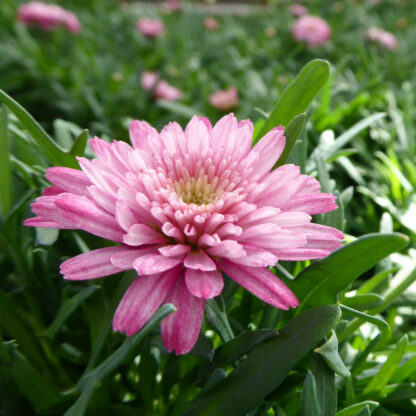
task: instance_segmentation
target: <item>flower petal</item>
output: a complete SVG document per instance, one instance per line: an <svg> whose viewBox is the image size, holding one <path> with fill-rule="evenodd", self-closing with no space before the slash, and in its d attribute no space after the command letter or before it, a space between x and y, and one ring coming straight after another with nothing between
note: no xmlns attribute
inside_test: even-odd
<svg viewBox="0 0 416 416"><path fill-rule="evenodd" d="M193 295L197 297L208 298L212 298L220 294L222 290L224 285L223 278L221 272L217 269L214 271L204 271L191 269L187 269L185 273L185 281L188 289Z"/></svg>
<svg viewBox="0 0 416 416"><path fill-rule="evenodd" d="M139 331L155 312L164 301L166 297L174 285L180 271L179 267L165 273L147 276L139 276L136 279L125 293L116 311L113 321L113 327L114 331L124 332L129 336Z"/></svg>
<svg viewBox="0 0 416 416"><path fill-rule="evenodd" d="M130 228L127 234L123 235L123 242L128 245L135 246L143 245L148 244L162 244L168 241L164 236L149 226L144 224L133 224Z"/></svg>
<svg viewBox="0 0 416 416"><path fill-rule="evenodd" d="M165 300L165 303L172 303L177 309L177 311L169 315L162 321L161 326L162 340L168 352L175 351L176 355L186 354L193 348L198 338L203 318L205 303L205 299L196 297L190 293L186 285L182 275L177 280L175 286Z"/></svg>
<svg viewBox="0 0 416 416"><path fill-rule="evenodd" d="M182 262L183 258L166 257L162 255L158 254L151 254L138 258L134 263L134 267L137 271L139 275L148 275L152 274L161 273L174 267Z"/></svg>
<svg viewBox="0 0 416 416"><path fill-rule="evenodd" d="M45 175L46 179L66 192L74 193L80 195L87 194L87 186L92 185L91 181L88 178L85 173L79 170L63 167L52 167L45 170Z"/></svg>
<svg viewBox="0 0 416 416"><path fill-rule="evenodd" d="M299 303L296 297L284 283L275 275L265 268L257 268L238 265L231 261L223 259L221 259L218 263L219 268L224 271L227 275L256 296L262 300L278 308L287 310L290 307L295 307L299 305Z"/></svg>
<svg viewBox="0 0 416 416"><path fill-rule="evenodd" d="M127 250L122 246L117 246L115 247L110 247L98 249L76 256L67 260L61 264L60 269L61 274L63 274L65 279L72 280L83 280L99 278L120 272L121 270L123 270L111 263L111 256Z"/></svg>
<svg viewBox="0 0 416 416"><path fill-rule="evenodd" d="M185 258L184 265L188 268L205 271L212 271L216 269L215 262L202 250L195 250L189 252Z"/></svg>

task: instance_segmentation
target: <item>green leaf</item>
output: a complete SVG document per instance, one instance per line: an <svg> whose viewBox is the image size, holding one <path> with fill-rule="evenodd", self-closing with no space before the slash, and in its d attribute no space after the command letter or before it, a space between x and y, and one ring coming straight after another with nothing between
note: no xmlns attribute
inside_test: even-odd
<svg viewBox="0 0 416 416"><path fill-rule="evenodd" d="M321 409L320 416L335 416L337 409L337 398L335 382L335 374L328 366L324 359L320 355L312 353L310 361L311 365L311 371L315 378L318 406Z"/></svg>
<svg viewBox="0 0 416 416"><path fill-rule="evenodd" d="M351 284L356 278L376 264L380 260L405 246L409 239L404 235L396 233L390 234L368 234L342 247L323 259L317 261L300 273L294 281L287 282L288 286L295 294L302 304L297 311L301 310L306 306L312 306L324 304L331 304L337 302L337 295Z"/></svg>
<svg viewBox="0 0 416 416"><path fill-rule="evenodd" d="M87 407L90 398L94 390L102 379L106 377L123 363L130 354L145 338L152 329L163 319L168 315L176 310L172 304L165 304L156 312L142 330L135 335L127 338L120 347L97 367L83 376L78 383L78 388L83 392L78 399L63 416L83 416Z"/></svg>
<svg viewBox="0 0 416 416"><path fill-rule="evenodd" d="M380 340L381 336L381 334L379 334L373 338L369 343L365 349L355 357L353 362L351 366L351 372L354 374L361 364L363 364L366 360L368 356L375 348Z"/></svg>
<svg viewBox="0 0 416 416"><path fill-rule="evenodd" d="M86 288L72 297L64 301L57 314L54 320L46 331L39 336L50 338L54 338L56 334L60 329L65 322L78 307L98 289L101 288L97 285L93 285Z"/></svg>
<svg viewBox="0 0 416 416"><path fill-rule="evenodd" d="M84 154L88 139L89 139L89 132L86 128L80 132L72 146L69 152L70 155L75 156L83 156Z"/></svg>
<svg viewBox="0 0 416 416"><path fill-rule="evenodd" d="M369 414L371 414L379 405L379 403L372 401L362 401L364 402L356 403L341 410L335 415L338 416L355 416L360 413L363 409L368 408L370 412Z"/></svg>
<svg viewBox="0 0 416 416"><path fill-rule="evenodd" d="M213 325L218 332L224 342L227 342L234 338L234 334L228 321L227 315L218 308L217 302L213 299L207 299L206 304L206 308L205 308L207 320Z"/></svg>
<svg viewBox="0 0 416 416"><path fill-rule="evenodd" d="M372 378L366 387L363 392L364 395L380 392L383 388L389 381L394 374L399 365L402 358L406 350L408 342L408 338L407 335L404 335L397 344L395 349L390 353L386 361L378 372Z"/></svg>
<svg viewBox="0 0 416 416"><path fill-rule="evenodd" d="M32 137L46 157L53 165L72 167L77 167L75 159L70 155L64 152L52 139L41 126L25 109L2 90L0 88L0 99L19 120Z"/></svg>
<svg viewBox="0 0 416 416"><path fill-rule="evenodd" d="M292 120L298 115L305 112L316 95L322 87L327 82L329 75L329 64L326 60L315 59L304 66L294 81L286 88L277 104L272 111L270 116L256 138L256 142L273 128L279 125L287 127Z"/></svg>
<svg viewBox="0 0 416 416"><path fill-rule="evenodd" d="M370 410L368 406L365 406L362 410L355 414L355 416L370 416L371 414Z"/></svg>
<svg viewBox="0 0 416 416"><path fill-rule="evenodd" d="M341 309L343 312L343 314L354 316L354 317L363 319L366 321L388 330L390 329L389 325L385 320L380 317L378 317L372 316L356 310L348 307L344 305L340 305Z"/></svg>
<svg viewBox="0 0 416 416"><path fill-rule="evenodd" d="M318 404L316 383L314 376L310 373L308 373L305 378L302 394L302 416L316 416L321 415L321 410L319 404Z"/></svg>
<svg viewBox="0 0 416 416"><path fill-rule="evenodd" d="M200 378L204 379L216 368L222 368L236 361L244 355L248 354L251 350L277 334L277 331L273 329L261 329L254 331L246 331L242 333L235 338L222 345L215 350L215 354L212 362L207 364L206 366L202 368Z"/></svg>
<svg viewBox="0 0 416 416"><path fill-rule="evenodd" d="M416 355L414 355L414 356L408 359L403 365L399 367L397 371L394 375L390 381L390 382L395 383L400 383L407 379L413 375L416 374Z"/></svg>
<svg viewBox="0 0 416 416"><path fill-rule="evenodd" d="M343 377L347 377L351 375L350 372L345 365L339 355L338 350L338 340L336 334L334 330L332 330L330 338L321 346L315 349L314 348L314 352L320 354L323 358L327 364L334 372Z"/></svg>
<svg viewBox="0 0 416 416"><path fill-rule="evenodd" d="M381 304L385 300L381 295L374 293L366 293L364 294L356 294L352 296L346 297L342 297L341 302L348 307L356 309L361 311L371 309Z"/></svg>
<svg viewBox="0 0 416 416"><path fill-rule="evenodd" d="M322 338L336 323L340 316L340 309L335 306L324 305L311 309L295 318L276 336L266 341L251 352L246 360L241 363L227 378L189 407L184 416L196 415L201 416L240 416L260 405L266 396L275 390L283 381L291 370Z"/></svg>
<svg viewBox="0 0 416 416"><path fill-rule="evenodd" d="M275 165L274 169L278 167L283 165L286 161L294 145L304 126L306 117L306 113L301 113L293 119L285 130L286 144L284 149L281 155Z"/></svg>
<svg viewBox="0 0 416 416"><path fill-rule="evenodd" d="M204 358L211 361L214 355L214 347L212 341L206 336L202 333L200 333L197 342L189 353L189 354L203 358Z"/></svg>
<svg viewBox="0 0 416 416"><path fill-rule="evenodd" d="M18 388L38 411L44 411L58 404L63 401L63 399L56 390L54 386L49 383L28 361L21 353L15 350L13 356L11 367L11 372Z"/></svg>
<svg viewBox="0 0 416 416"><path fill-rule="evenodd" d="M8 135L8 114L6 106L0 106L0 186L1 190L0 195L0 212L3 219L4 219L12 208L13 204L13 195L12 172L10 162L10 157Z"/></svg>

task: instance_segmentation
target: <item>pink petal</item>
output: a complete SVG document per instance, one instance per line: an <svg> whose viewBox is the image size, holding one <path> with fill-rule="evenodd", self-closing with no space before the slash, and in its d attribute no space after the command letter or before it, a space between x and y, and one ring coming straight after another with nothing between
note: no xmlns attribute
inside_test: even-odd
<svg viewBox="0 0 416 416"><path fill-rule="evenodd" d="M159 248L159 252L164 256L172 257L185 255L185 254L189 253L189 252L191 248L189 245L177 244L175 245L170 245Z"/></svg>
<svg viewBox="0 0 416 416"><path fill-rule="evenodd" d="M111 263L111 256L126 250L126 248L121 246L117 246L115 247L108 247L95 250L76 256L67 260L61 264L60 269L61 274L63 274L65 279L72 280L82 280L93 279L117 273L122 270Z"/></svg>
<svg viewBox="0 0 416 416"><path fill-rule="evenodd" d="M128 245L135 246L143 245L148 244L162 244L168 241L164 236L152 228L147 225L143 224L136 224L131 226L127 234L123 238L123 242Z"/></svg>
<svg viewBox="0 0 416 416"><path fill-rule="evenodd" d="M55 201L55 205L65 217L76 224L78 228L103 238L117 242L122 242L123 238L123 233L113 216L102 210L93 202L87 198L72 194L65 193L58 196Z"/></svg>
<svg viewBox="0 0 416 416"><path fill-rule="evenodd" d="M264 301L278 308L287 310L290 307L295 307L299 305L299 303L295 296L283 282L266 268L257 268L238 265L229 260L221 259L218 263L218 265L225 273L239 284Z"/></svg>
<svg viewBox="0 0 416 416"><path fill-rule="evenodd" d="M199 155L205 154L209 148L209 133L206 124L196 116L194 116L187 125L185 131L185 135L187 147L189 153L195 153Z"/></svg>
<svg viewBox="0 0 416 416"><path fill-rule="evenodd" d="M151 254L157 254L159 246L153 246L139 249L127 248L127 250L125 245L125 251L115 254L111 257L111 261L114 265L123 270L128 270L134 268L134 262L139 258Z"/></svg>
<svg viewBox="0 0 416 416"><path fill-rule="evenodd" d="M243 257L246 255L246 252L241 244L234 240L224 240L213 246L205 250L210 256L215 256L227 258L233 258L231 259Z"/></svg>
<svg viewBox="0 0 416 416"><path fill-rule="evenodd" d="M45 177L52 183L62 189L66 192L75 193L73 194L83 195L87 193L87 186L92 184L85 174L85 173L79 170L63 167L52 167L47 169L45 173Z"/></svg>
<svg viewBox="0 0 416 416"><path fill-rule="evenodd" d="M312 215L330 211L338 208L335 202L336 197L334 195L326 193L318 193L316 194L311 194L299 195L293 198L280 207L281 209L287 211L302 211Z"/></svg>
<svg viewBox="0 0 416 416"><path fill-rule="evenodd" d="M244 250L246 251L246 255L238 258L232 259L233 262L246 266L255 267L261 267L274 266L277 262L278 258L273 254L271 252L258 247L244 245Z"/></svg>
<svg viewBox="0 0 416 416"><path fill-rule="evenodd" d="M237 121L233 113L230 113L219 120L215 125L212 130L210 139L211 143L211 147L215 149L220 146L222 146L225 148L227 141L228 137L231 133L231 132L237 128Z"/></svg>
<svg viewBox="0 0 416 416"><path fill-rule="evenodd" d="M188 253L188 254L185 258L184 263L185 267L198 270L207 271L212 271L216 270L216 266L214 261L208 256L206 254L203 250L195 250Z"/></svg>
<svg viewBox="0 0 416 416"><path fill-rule="evenodd" d="M26 226L38 227L43 228L70 229L74 228L72 226L68 226L66 227L61 224L51 221L42 217L32 217L34 218L29 218L25 220L24 220L23 224Z"/></svg>
<svg viewBox="0 0 416 416"><path fill-rule="evenodd" d="M165 300L165 303L173 303L177 311L169 315L162 321L161 326L162 340L168 352L175 351L176 355L186 354L193 348L198 338L203 318L205 303L205 299L196 297L190 293L186 286L184 276L180 276L177 281L175 286Z"/></svg>
<svg viewBox="0 0 416 416"><path fill-rule="evenodd" d="M291 249L272 250L279 260L288 261L298 261L316 259L324 257L331 253L327 250L307 248L293 248Z"/></svg>
<svg viewBox="0 0 416 416"><path fill-rule="evenodd" d="M262 176L270 171L273 167L283 151L286 143L286 140L284 134L284 127L280 126L274 128L269 132L253 147L252 152L256 152L258 156L252 165L254 174Z"/></svg>
<svg viewBox="0 0 416 416"><path fill-rule="evenodd" d="M183 258L166 257L162 255L156 254L151 254L138 258L134 263L134 267L137 271L139 275L148 275L152 274L161 273L174 267L182 262Z"/></svg>
<svg viewBox="0 0 416 416"><path fill-rule="evenodd" d="M204 271L191 269L187 269L185 273L185 277L186 285L189 291L195 296L201 298L212 298L220 294L222 290L224 285L223 278L221 273L218 269L214 271Z"/></svg>
<svg viewBox="0 0 416 416"><path fill-rule="evenodd" d="M40 218L42 218L42 222L46 222L55 223L59 225L54 228L74 229L78 229L77 225L72 218L67 218L56 208L55 203L57 197L53 196L43 196L38 198L31 205L33 213L37 215ZM27 225L31 225L29 222Z"/></svg>
<svg viewBox="0 0 416 416"><path fill-rule="evenodd" d="M147 276L139 276L131 285L124 295L116 311L113 321L113 327L114 331L124 332L129 336L139 331L156 311L163 302L174 285L180 271L178 267L165 273Z"/></svg>

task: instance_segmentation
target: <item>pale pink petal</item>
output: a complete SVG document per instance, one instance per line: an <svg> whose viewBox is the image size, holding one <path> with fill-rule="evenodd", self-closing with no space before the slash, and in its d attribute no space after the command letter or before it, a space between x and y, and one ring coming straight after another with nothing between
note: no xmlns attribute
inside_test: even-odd
<svg viewBox="0 0 416 416"><path fill-rule="evenodd" d="M183 262L183 256L179 258L168 257L158 254L150 254L139 258L134 262L134 267L137 271L139 275L147 275L161 273L174 267Z"/></svg>
<svg viewBox="0 0 416 416"><path fill-rule="evenodd" d="M238 265L229 260L221 259L218 263L219 268L239 284L258 297L262 300L280 309L289 309L289 307L296 307L300 304L295 296L283 282L266 268L257 268Z"/></svg>
<svg viewBox="0 0 416 416"><path fill-rule="evenodd" d="M209 147L209 133L206 124L196 116L194 116L187 125L185 131L185 135L188 153L194 153L203 154L207 152Z"/></svg>
<svg viewBox="0 0 416 416"><path fill-rule="evenodd" d="M232 131L237 128L237 121L233 113L230 113L219 120L215 125L211 133L211 147L216 148L222 146L225 148L227 140Z"/></svg>
<svg viewBox="0 0 416 416"><path fill-rule="evenodd" d="M205 299L196 297L190 293L185 283L183 275L178 278L175 286L165 300L165 303L173 303L177 310L165 318L161 324L162 340L168 352L174 351L178 355L188 353L194 346L198 338L202 322L205 304Z"/></svg>
<svg viewBox="0 0 416 416"><path fill-rule="evenodd" d="M215 256L233 259L242 257L246 256L246 252L241 244L234 240L225 240L220 242L205 250L207 254L211 256Z"/></svg>
<svg viewBox="0 0 416 416"><path fill-rule="evenodd" d="M223 278L221 273L218 269L214 271L204 271L191 269L187 269L185 273L185 277L186 285L189 291L195 296L201 298L212 298L219 295L222 291L224 285Z"/></svg>
<svg viewBox="0 0 416 416"><path fill-rule="evenodd" d="M122 242L123 238L123 234L121 229L115 220L113 216L99 208L96 204L87 198L72 194L65 193L58 196L55 201L55 205L65 218L75 223L78 228L98 236L104 238L117 242Z"/></svg>
<svg viewBox="0 0 416 416"><path fill-rule="evenodd" d="M286 141L284 134L284 130L282 126L275 127L263 137L254 147L251 152L257 153L258 156L252 165L254 174L262 176L270 171L279 158L284 149Z"/></svg>
<svg viewBox="0 0 416 416"><path fill-rule="evenodd" d="M150 244L162 244L168 241L163 235L147 225L143 224L136 224L131 226L127 234L123 235L123 242L128 245L135 246Z"/></svg>
<svg viewBox="0 0 416 416"><path fill-rule="evenodd" d="M120 272L122 270L111 263L111 257L115 254L117 254L126 250L126 248L122 246L118 246L114 247L110 247L98 249L85 253L69 259L62 263L60 269L61 274L63 274L65 279L72 280L83 280L99 278Z"/></svg>
<svg viewBox="0 0 416 416"><path fill-rule="evenodd" d="M166 303L165 298L172 289L178 277L180 270L179 268L174 268L165 273L147 276L138 276L124 295L116 311L113 321L113 327L114 331L125 332L128 336L132 335L140 330L157 310L162 303Z"/></svg>
<svg viewBox="0 0 416 416"><path fill-rule="evenodd" d="M46 179L66 192L74 193L79 195L83 195L87 194L87 186L91 185L91 181L87 177L84 172L74 169L63 167L51 167L46 170L45 175Z"/></svg>
<svg viewBox="0 0 416 416"><path fill-rule="evenodd" d="M181 256L186 254L190 252L191 247L187 245L179 244L175 244L177 245L170 245L159 248L159 252L164 256L172 257Z"/></svg>
<svg viewBox="0 0 416 416"><path fill-rule="evenodd" d="M308 214L313 215L322 213L330 211L338 208L335 202L336 198L334 195L326 193L319 193L317 194L310 194L300 195L293 198L280 207L282 210L289 211L302 211Z"/></svg>
<svg viewBox="0 0 416 416"><path fill-rule="evenodd" d="M154 246L143 248L137 249L124 246L125 251L115 254L111 256L111 261L114 265L123 270L128 270L134 268L134 262L139 258L151 254L158 254L158 246Z"/></svg>
<svg viewBox="0 0 416 416"><path fill-rule="evenodd" d="M188 253L184 261L184 265L188 268L205 271L212 271L216 269L215 262L208 256L206 254L203 250L193 250Z"/></svg>
<svg viewBox="0 0 416 416"><path fill-rule="evenodd" d="M231 259L234 262L245 266L256 267L261 267L274 266L277 262L278 258L273 254L269 251L265 250L261 248L247 245L244 245L244 249L247 255L240 257Z"/></svg>
<svg viewBox="0 0 416 416"><path fill-rule="evenodd" d="M284 261L298 261L316 259L324 257L331 253L327 250L304 248L293 248L291 249L272 250L278 259Z"/></svg>

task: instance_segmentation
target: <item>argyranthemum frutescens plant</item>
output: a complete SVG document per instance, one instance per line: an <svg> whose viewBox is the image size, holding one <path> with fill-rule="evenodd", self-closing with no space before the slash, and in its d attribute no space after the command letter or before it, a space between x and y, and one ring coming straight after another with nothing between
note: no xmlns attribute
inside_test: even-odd
<svg viewBox="0 0 416 416"><path fill-rule="evenodd" d="M375 382L357 372L363 346L370 340L356 330L366 321L382 326L386 323L370 311L383 312L414 279L411 274L374 307L374 295L356 296L346 292L356 278L407 241L400 235L370 235L348 244L303 270L292 281L281 265L272 267L278 259L321 258L340 245L341 232L311 221L310 215L334 208L334 196L319 192L316 180L300 173L292 164L284 164L302 126L305 110L328 75L328 64L318 60L305 67L283 96L263 126L255 128L253 147L251 125L228 116L211 128L205 119L193 118L184 133L175 123L160 134L144 123L133 123L132 146L121 142L108 143L95 138L91 143L97 157L91 161L81 157L82 171L74 170L74 151L82 147L82 135L71 152L62 152L18 104L2 93L0 97L19 120L11 119L10 135L25 129L33 140L25 142L30 148L35 142L51 165L62 166L48 169L47 178L54 184L33 206L38 217L28 224L82 229L118 244L93 246L80 245L85 253L63 263L62 273L73 280L103 276L124 269L134 269L135 279L129 288L124 277L111 297L112 306L95 298L92 305L86 300L99 286L91 285L65 300L47 330L37 320L32 331L20 331L42 315L27 311L13 294L2 297L0 320L7 339L0 353L7 367L1 369L40 413L60 414L75 401L66 414L77 416L99 411L106 414L129 411L146 414L231 415L271 412L293 415L319 409L315 414L335 414L337 409L374 407L375 398L381 402L392 392ZM243 311L255 297L240 291L234 295L233 279L267 302L282 309L299 305L296 309L284 312L281 319L269 319L275 310L258 301L249 323L261 329L245 332L244 313L236 313L235 304ZM20 210L10 210L10 215L1 232L9 238L11 258L20 274L25 257L19 256L18 238L10 224ZM74 331L63 331L71 313L83 305L91 330L91 354L87 353L85 322ZM179 180L189 171L201 174L203 168L207 178L218 176L217 188L207 189L208 181ZM219 222L209 234L204 211L192 214L203 206L210 206ZM113 332L111 342L106 338L113 314L116 329L134 334L119 345L120 336ZM158 340L157 331L149 332L162 320L162 337L167 349L182 355L196 344L189 354L178 357L167 353ZM343 383L335 383L335 373L347 383L356 383L355 396L345 395ZM355 355L338 356L338 341L358 351ZM206 296L208 319L198 340ZM28 276L42 277L31 262L26 263ZM173 206L191 208L188 220L184 211L169 212ZM224 276L228 286L219 297L220 309L214 299L221 290ZM3 175L4 195L9 195L12 188ZM206 328L218 330L213 346ZM397 344L398 354L404 354L406 339ZM219 176L221 165L223 173L235 162L226 179ZM34 298L29 285L22 288L28 298ZM337 301L341 301L344 321L337 326L341 313ZM173 153L181 163L168 166ZM0 152L4 171L7 152ZM205 387L199 396L194 382ZM41 305L48 304L48 298L36 298ZM60 330L66 338L63 342L55 336ZM11 395L7 399L15 410L17 405ZM146 198L156 204L146 209ZM312 233L318 228L327 238ZM104 409L101 403L104 396L109 402ZM301 360L309 354L311 364ZM115 305L124 292L117 311ZM315 206L320 197L324 205ZM86 283L72 282L67 287ZM204 166L210 156L213 163ZM12 277L6 283L16 284ZM108 278L99 283L105 287Z"/></svg>

